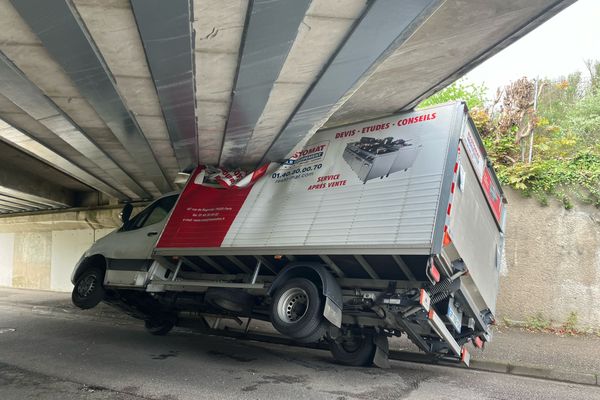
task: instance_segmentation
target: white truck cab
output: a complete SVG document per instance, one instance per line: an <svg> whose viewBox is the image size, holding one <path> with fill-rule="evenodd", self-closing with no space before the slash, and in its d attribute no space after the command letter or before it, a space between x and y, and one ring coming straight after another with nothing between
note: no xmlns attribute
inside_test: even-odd
<svg viewBox="0 0 600 400"><path fill-rule="evenodd" d="M103 255L111 262L123 262L132 266L137 262L149 260L155 243L166 221L166 218L176 202L178 194L169 194L158 199L132 218L124 221L124 224L118 229L96 242L88 251Z"/></svg>
<svg viewBox="0 0 600 400"><path fill-rule="evenodd" d="M155 244L178 197L178 193L170 193L157 199L139 213L133 217L129 218L132 208L131 204L126 204L121 214L123 222L122 226L94 243L83 255L74 269L70 279L75 286L73 300L76 304L85 306L86 302L81 303L83 295L100 282L106 283L108 277L104 275L108 269L112 275L117 275L121 280L130 275L134 280L136 274L141 271L147 271L152 262L151 255ZM88 277L86 282L79 281L82 272L91 266L97 267L103 271L93 278ZM78 293L82 298L78 298Z"/></svg>

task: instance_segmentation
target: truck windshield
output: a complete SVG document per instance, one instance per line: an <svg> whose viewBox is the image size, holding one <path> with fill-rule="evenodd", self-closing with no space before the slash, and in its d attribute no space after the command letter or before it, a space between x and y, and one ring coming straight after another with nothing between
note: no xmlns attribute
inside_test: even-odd
<svg viewBox="0 0 600 400"><path fill-rule="evenodd" d="M173 207L177 199L178 195L176 194L159 199L130 220L123 226L122 231L130 231L161 222L169 213Z"/></svg>

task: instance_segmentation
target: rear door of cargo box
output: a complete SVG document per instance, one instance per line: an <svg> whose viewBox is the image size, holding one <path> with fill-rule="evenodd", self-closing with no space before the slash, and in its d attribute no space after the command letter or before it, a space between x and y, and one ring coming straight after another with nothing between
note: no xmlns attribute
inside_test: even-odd
<svg viewBox="0 0 600 400"><path fill-rule="evenodd" d="M466 119L459 146L458 169L448 219L448 230L452 243L467 266L469 273L464 281L481 309L489 308L493 313L495 311L499 273L503 247L503 235L502 230L504 211L503 195L493 172L488 165L481 141L470 119Z"/></svg>

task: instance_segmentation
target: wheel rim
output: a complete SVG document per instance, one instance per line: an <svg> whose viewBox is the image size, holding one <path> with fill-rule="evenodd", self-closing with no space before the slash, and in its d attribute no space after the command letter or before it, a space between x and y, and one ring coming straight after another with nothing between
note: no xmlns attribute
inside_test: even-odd
<svg viewBox="0 0 600 400"><path fill-rule="evenodd" d="M363 345L365 339L362 337L351 337L353 338L348 338L341 341L340 345L342 349L348 353L353 353L359 350Z"/></svg>
<svg viewBox="0 0 600 400"><path fill-rule="evenodd" d="M78 294L82 297L86 297L90 295L94 290L96 286L96 277L93 275L89 275L83 279L79 282L77 290Z"/></svg>
<svg viewBox="0 0 600 400"><path fill-rule="evenodd" d="M307 292L300 288L291 288L286 290L280 298L277 309L278 317L283 321L287 323L294 323L298 321L306 315L309 305L309 298Z"/></svg>

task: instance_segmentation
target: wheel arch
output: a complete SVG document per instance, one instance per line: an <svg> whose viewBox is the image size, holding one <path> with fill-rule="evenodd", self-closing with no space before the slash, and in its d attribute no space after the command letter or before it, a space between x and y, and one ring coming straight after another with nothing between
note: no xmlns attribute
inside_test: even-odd
<svg viewBox="0 0 600 400"><path fill-rule="evenodd" d="M88 268L93 267L101 267L105 272L107 267L107 260L103 255L99 254L94 254L94 255L83 257L76 267L72 275L71 280L74 285L81 274Z"/></svg>
<svg viewBox="0 0 600 400"><path fill-rule="evenodd" d="M326 319L336 326L340 327L343 305L342 290L336 279L326 268L323 264L313 263L298 262L288 264L277 276L269 288L267 293L270 297L279 287L292 278L303 278L311 280L319 288L326 299L325 306L323 313Z"/></svg>

